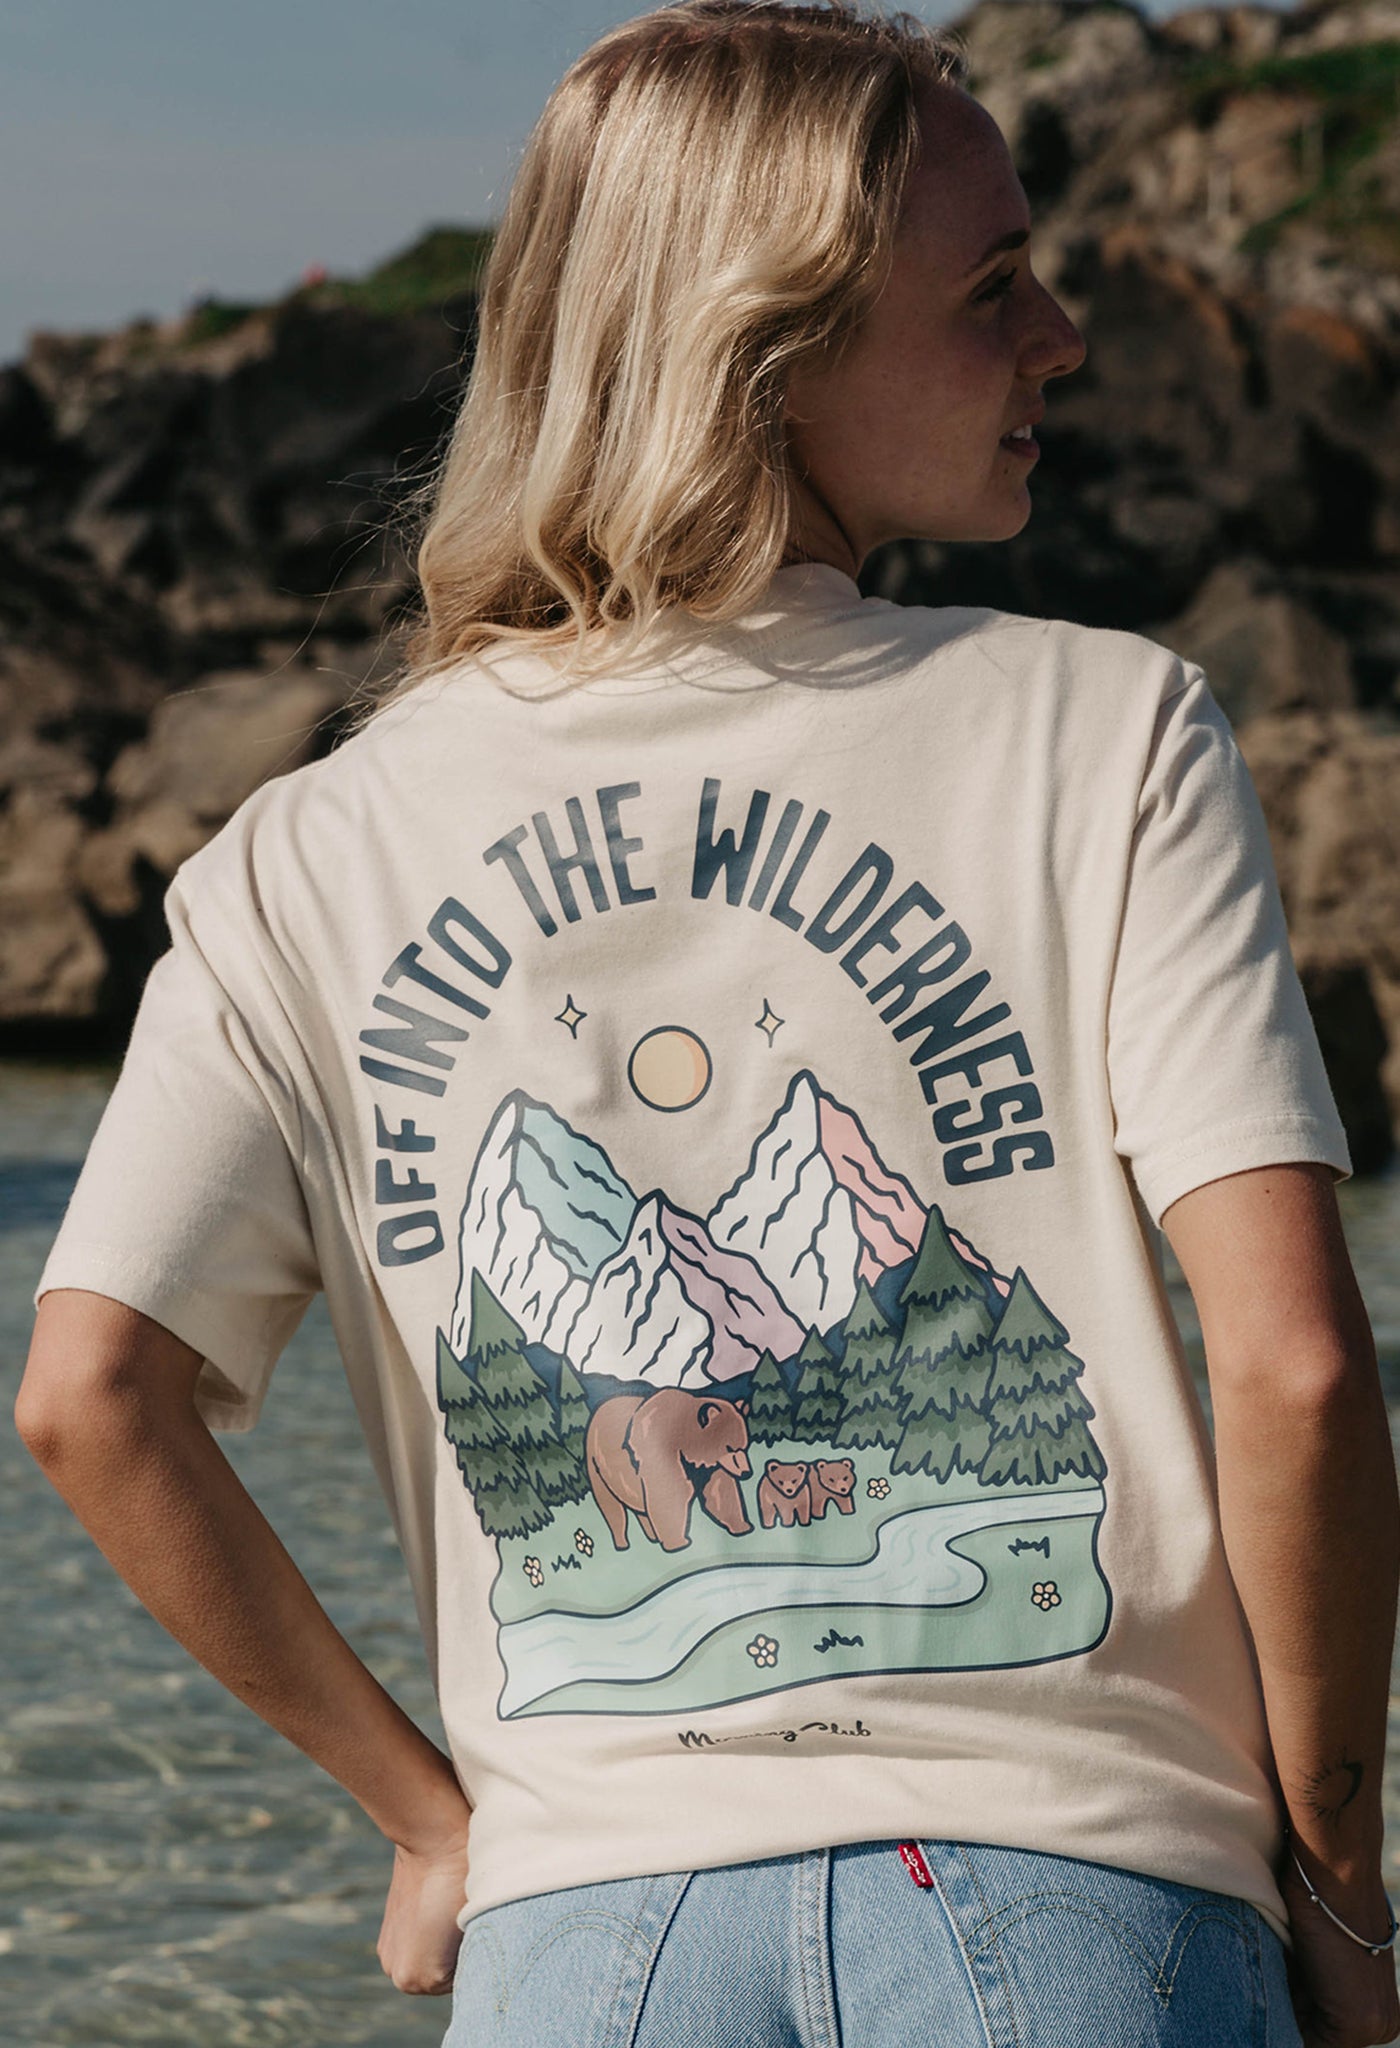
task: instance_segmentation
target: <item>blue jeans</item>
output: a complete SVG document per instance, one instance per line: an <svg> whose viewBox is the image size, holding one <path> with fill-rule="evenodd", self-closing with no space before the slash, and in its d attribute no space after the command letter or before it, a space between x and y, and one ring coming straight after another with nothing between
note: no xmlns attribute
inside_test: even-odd
<svg viewBox="0 0 1400 2048"><path fill-rule="evenodd" d="M1299 2048L1280 1941L1254 1907L1235 1898L1068 1858L1015 1849L921 1840L912 1861L932 1883L919 1884L892 1841L852 1844L727 1866L602 1882L531 1896L484 1911L467 1924L457 1964L446 2048L1000 2048Z"/></svg>

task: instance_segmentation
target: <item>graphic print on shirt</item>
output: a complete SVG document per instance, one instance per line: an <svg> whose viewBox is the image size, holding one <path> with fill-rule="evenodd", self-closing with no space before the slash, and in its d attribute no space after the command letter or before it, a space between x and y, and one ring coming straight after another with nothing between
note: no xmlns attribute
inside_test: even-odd
<svg viewBox="0 0 1400 2048"><path fill-rule="evenodd" d="M858 1117L801 1070L733 1180L702 1219L652 1189L639 1195L597 1142L518 1090L499 1103L474 1164L460 1219L460 1286L449 1330L438 1332L437 1401L462 1480L501 1561L491 1598L505 1678L498 1714L693 1711L848 1675L1021 1666L1082 1654L1103 1639L1111 1597L1096 1554L1105 1472L1068 1333L1019 1266L1008 1277L877 1155ZM709 1085L709 1054L694 1033L663 1026L637 1044L628 1073L634 1094L662 1112L694 1103Z"/></svg>

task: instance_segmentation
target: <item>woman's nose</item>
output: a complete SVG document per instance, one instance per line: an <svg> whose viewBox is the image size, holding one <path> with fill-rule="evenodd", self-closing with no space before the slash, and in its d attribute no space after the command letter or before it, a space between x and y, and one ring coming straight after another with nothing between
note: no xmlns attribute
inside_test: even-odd
<svg viewBox="0 0 1400 2048"><path fill-rule="evenodd" d="M1049 291L1042 286L1044 317L1037 330L1033 353L1034 371L1028 373L1042 379L1069 374L1081 366L1087 354L1087 345L1079 329Z"/></svg>

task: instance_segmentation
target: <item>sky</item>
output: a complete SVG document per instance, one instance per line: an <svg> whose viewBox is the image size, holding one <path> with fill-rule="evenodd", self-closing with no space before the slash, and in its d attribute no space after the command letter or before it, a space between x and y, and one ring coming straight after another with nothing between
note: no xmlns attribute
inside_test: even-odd
<svg viewBox="0 0 1400 2048"><path fill-rule="evenodd" d="M0 364L20 356L32 329L106 330L141 315L170 319L202 295L257 300L279 297L314 266L355 276L408 245L430 224L494 222L525 139L549 91L570 62L607 27L645 9L640 0L277 0L3 0L0 40ZM957 18L964 8L945 0L904 0L931 23ZM1152 0L1147 12L1171 14L1170 0Z"/></svg>

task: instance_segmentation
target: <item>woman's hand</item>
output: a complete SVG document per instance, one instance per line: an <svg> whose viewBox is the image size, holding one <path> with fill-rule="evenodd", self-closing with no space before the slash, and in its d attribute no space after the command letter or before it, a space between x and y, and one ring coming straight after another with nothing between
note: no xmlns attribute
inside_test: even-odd
<svg viewBox="0 0 1400 2048"><path fill-rule="evenodd" d="M1289 1913L1295 1948L1289 1959L1290 1988L1305 2048L1370 2048L1393 2041L1400 2032L1400 2000L1397 1996L1394 1951L1374 1957L1341 1933L1312 1901L1288 1858L1279 1880ZM1377 1896L1364 1920L1357 1914L1357 1931L1383 1933L1387 1908L1377 1883Z"/></svg>
<svg viewBox="0 0 1400 2048"><path fill-rule="evenodd" d="M394 1866L377 1947L381 1967L397 1989L408 1994L445 1995L452 1991L457 1956L463 1936L455 1921L465 1902L468 1865L467 1829L427 1848L411 1849L396 1843Z"/></svg>

